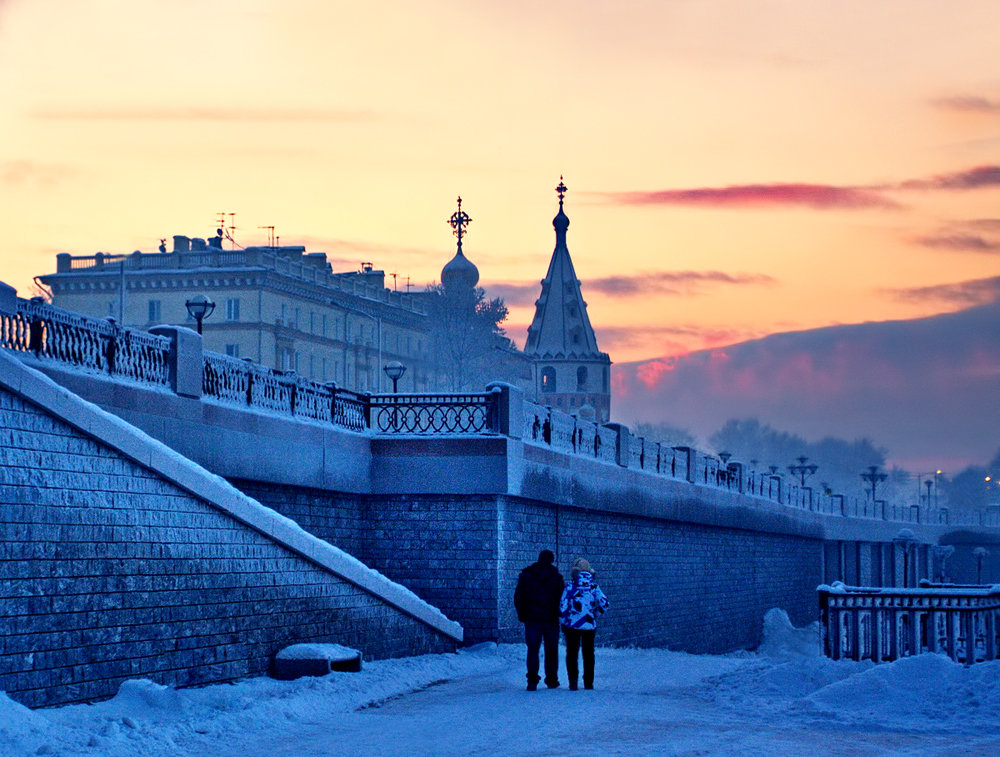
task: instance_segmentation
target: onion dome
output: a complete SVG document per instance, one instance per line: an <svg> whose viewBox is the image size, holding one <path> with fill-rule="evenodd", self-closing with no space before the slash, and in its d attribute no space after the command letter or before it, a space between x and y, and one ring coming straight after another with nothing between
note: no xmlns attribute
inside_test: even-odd
<svg viewBox="0 0 1000 757"><path fill-rule="evenodd" d="M479 272L477 267L465 257L460 249L453 258L446 264L441 272L441 282L447 288L454 288L459 287L473 289L479 281Z"/></svg>
<svg viewBox="0 0 1000 757"><path fill-rule="evenodd" d="M479 282L479 273L478 268L464 256L462 249L462 239L466 232L465 229L472 220L462 209L462 201L459 195L458 200L458 210L449 218L449 223L453 228L453 232L458 239L456 256L444 266L441 272L441 282L447 289L473 289Z"/></svg>

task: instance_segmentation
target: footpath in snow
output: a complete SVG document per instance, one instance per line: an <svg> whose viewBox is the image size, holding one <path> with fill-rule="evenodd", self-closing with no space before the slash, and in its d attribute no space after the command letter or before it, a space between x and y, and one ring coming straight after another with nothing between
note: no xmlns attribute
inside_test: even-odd
<svg viewBox="0 0 1000 757"><path fill-rule="evenodd" d="M782 611L770 611L765 623L765 640L759 652L701 657L663 650L598 649L596 691L524 690L523 646L484 644L452 654L365 663L363 671L283 682L261 678L197 689L175 690L142 680L125 682L115 698L101 703L30 711L0 693L0 757L47 755L107 757L390 755L736 755L1000 755L1000 662L982 663L966 668L938 655L924 655L884 665L827 660L819 655L816 628L792 629Z"/></svg>

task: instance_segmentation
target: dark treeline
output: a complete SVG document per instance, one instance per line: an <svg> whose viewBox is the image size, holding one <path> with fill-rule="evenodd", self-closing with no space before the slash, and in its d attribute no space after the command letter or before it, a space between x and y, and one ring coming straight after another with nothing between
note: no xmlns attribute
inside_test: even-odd
<svg viewBox="0 0 1000 757"><path fill-rule="evenodd" d="M830 437L811 442L799 435L779 430L754 418L729 420L706 441L715 452L729 452L734 459L761 470L774 466L786 476L792 476L788 466L798 464L798 458L804 456L817 467L816 473L807 477L806 484L818 492L829 491L864 498L871 496L870 484L860 477L872 466L887 474L887 479L877 484L875 497L902 504L921 502L961 509L979 509L987 505L1000 503L1000 450L986 466L971 466L959 472L945 472L934 478L929 492L915 473L897 467L886 469L889 451L865 437L851 441ZM698 439L688 430L661 423L638 423L633 430L637 435L676 446L700 446Z"/></svg>

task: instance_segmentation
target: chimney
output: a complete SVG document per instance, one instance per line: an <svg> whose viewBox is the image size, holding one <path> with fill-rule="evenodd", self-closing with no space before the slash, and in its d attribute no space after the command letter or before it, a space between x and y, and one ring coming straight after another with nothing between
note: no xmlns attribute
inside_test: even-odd
<svg viewBox="0 0 1000 757"><path fill-rule="evenodd" d="M173 252L188 252L190 249L190 241L188 237L184 235L174 235L173 238L174 247Z"/></svg>

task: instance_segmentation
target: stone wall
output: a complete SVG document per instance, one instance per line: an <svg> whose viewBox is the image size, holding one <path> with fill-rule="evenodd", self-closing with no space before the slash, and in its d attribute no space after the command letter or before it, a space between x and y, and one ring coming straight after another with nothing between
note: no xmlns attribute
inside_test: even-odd
<svg viewBox="0 0 1000 757"><path fill-rule="evenodd" d="M692 652L721 652L757 646L764 613L773 606L785 609L795 624L805 625L817 619L816 586L822 582L822 541L805 537L710 526L539 502L517 497L450 497L434 495L346 497L339 494L235 481L238 486L322 538L341 538L344 523L356 523L361 534L342 537L357 546L357 557L436 606L463 625L466 644L487 641L518 642L524 635L511 603L518 574L544 547L555 550L559 568L568 579L573 559L585 555L599 572L599 581L613 602L613 609L601 622L600 643L643 647L666 646Z"/></svg>
<svg viewBox="0 0 1000 757"><path fill-rule="evenodd" d="M0 389L0 625L4 630L0 652L0 689L30 707L109 697L125 679L140 677L175 685L205 684L267 673L272 655L287 644L306 641L338 643L361 649L367 659L451 650L455 640L289 549L5 389Z"/></svg>
<svg viewBox="0 0 1000 757"><path fill-rule="evenodd" d="M793 622L804 626L817 618L815 589L821 578L821 541L801 537L708 526L562 506L558 508L527 501L507 500L503 519L506 548L499 579L501 600L512 597L518 570L535 559L540 548L549 547L557 553L557 565L568 582L572 563L578 557L587 557L597 573L598 581L612 603L612 608L599 622L599 643L621 646L663 646L695 653L714 653L754 647L760 642L763 614L773 606L787 610ZM512 608L502 602L501 635L504 640L517 640L522 633Z"/></svg>

